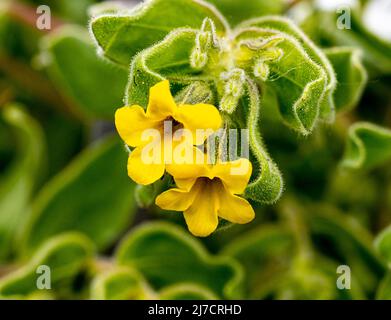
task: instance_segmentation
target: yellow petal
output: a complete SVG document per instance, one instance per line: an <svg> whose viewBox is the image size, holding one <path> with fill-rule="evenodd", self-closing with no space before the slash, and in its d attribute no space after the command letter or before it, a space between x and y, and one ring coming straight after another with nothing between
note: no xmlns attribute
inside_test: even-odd
<svg viewBox="0 0 391 320"><path fill-rule="evenodd" d="M221 185L215 187L218 189L219 199L219 207L218 214L220 217L233 223L242 224L248 223L254 219L255 213L252 207L248 201L238 196L233 195L228 192L223 185L219 184Z"/></svg>
<svg viewBox="0 0 391 320"><path fill-rule="evenodd" d="M195 236L204 237L208 236L215 231L218 225L218 217L217 213L218 207L218 195L214 190L213 186L211 182L205 179L199 179L196 183L192 189L192 191L195 189L199 189L195 198L192 205L184 212L184 217L190 232Z"/></svg>
<svg viewBox="0 0 391 320"><path fill-rule="evenodd" d="M152 183L156 181L162 177L164 173L165 169L165 165L162 158L162 153L160 152L155 155L151 155L155 158L150 161L146 161L143 152L143 147L138 147L133 150L128 159L128 164L127 168L129 177L137 183L143 185L147 185Z"/></svg>
<svg viewBox="0 0 391 320"><path fill-rule="evenodd" d="M142 137L144 131L150 129L160 129L160 122L152 121L148 119L142 107L136 105L129 107L128 106L118 109L115 114L115 124L118 132L121 138L125 141L127 145L135 147L144 143Z"/></svg>
<svg viewBox="0 0 391 320"><path fill-rule="evenodd" d="M235 161L230 162L218 163L213 167L213 175L221 179L223 183L227 190L233 194L242 194L247 186L252 172L252 167L251 162L247 159L242 158Z"/></svg>
<svg viewBox="0 0 391 320"><path fill-rule="evenodd" d="M165 210L184 211L188 209L193 202L195 197L197 193L195 191L191 192L175 188L164 192L157 197L155 201L156 205Z"/></svg>
<svg viewBox="0 0 391 320"><path fill-rule="evenodd" d="M179 179L174 178L175 182L178 187L179 188L183 190L189 191L194 185L197 180L197 178Z"/></svg>
<svg viewBox="0 0 391 320"><path fill-rule="evenodd" d="M193 140L195 145L199 145L203 143L212 133L220 128L222 123L222 119L219 112L215 106L208 104L198 104L194 105L179 105L177 111L174 116L174 119L183 124L184 128L190 130L193 135ZM199 134L197 134L197 130L199 130Z"/></svg>
<svg viewBox="0 0 391 320"><path fill-rule="evenodd" d="M176 104L171 94L170 90L169 81L165 80L158 83L150 88L149 97L149 101L146 114L148 117L154 120L163 120L166 118L172 116L176 112L177 108Z"/></svg>
<svg viewBox="0 0 391 320"><path fill-rule="evenodd" d="M187 139L184 137L180 137L179 140L176 139L171 135L164 132L163 142L164 146L164 158L167 165L173 164L177 165L182 164L193 164L193 160L194 152L192 143L191 139Z"/></svg>
<svg viewBox="0 0 391 320"><path fill-rule="evenodd" d="M169 173L176 179L183 180L192 179L204 176L208 176L209 169L208 168L205 154L197 148L193 146L193 151L192 158L184 163L179 163L175 162L176 158L173 158L173 162L171 164L167 164L166 168Z"/></svg>

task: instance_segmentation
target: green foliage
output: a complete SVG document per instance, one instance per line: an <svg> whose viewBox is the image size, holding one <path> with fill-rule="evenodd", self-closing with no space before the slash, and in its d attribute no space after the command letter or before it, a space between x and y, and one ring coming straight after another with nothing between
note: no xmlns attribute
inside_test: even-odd
<svg viewBox="0 0 391 320"><path fill-rule="evenodd" d="M64 19L83 24L87 21L87 10L89 6L93 4L96 0L83 0L73 1L62 0L58 0L54 1L47 2L53 12L58 16ZM27 0L36 6L44 4L39 0Z"/></svg>
<svg viewBox="0 0 391 320"><path fill-rule="evenodd" d="M154 288L158 289L175 284L182 283L195 283L209 289L221 298L241 298L240 288L243 276L242 270L236 262L227 257L210 256L200 244L194 239L179 229L168 224L160 223L154 223L142 226L132 232L120 245L116 254L117 260L120 265L130 266L139 270Z"/></svg>
<svg viewBox="0 0 391 320"><path fill-rule="evenodd" d="M383 280L379 286L379 288L376 297L377 300L390 300L391 298L391 276L389 273Z"/></svg>
<svg viewBox="0 0 391 320"><path fill-rule="evenodd" d="M126 104L130 105L135 104L146 106L148 101L149 88L165 78L177 77L180 82L187 80L182 78L187 76L191 77L191 74L196 72L191 69L189 57L195 41L196 31L191 29L180 29L171 33L161 42L148 49L143 51L135 57L131 65L131 69L130 76L127 88Z"/></svg>
<svg viewBox="0 0 391 320"><path fill-rule="evenodd" d="M364 122L360 122L351 126L349 129L347 144L345 154L342 162L342 166L354 169L369 169L387 162L391 159L391 130L369 123Z"/></svg>
<svg viewBox="0 0 391 320"><path fill-rule="evenodd" d="M159 299L164 300L217 300L218 298L214 293L202 287L192 284L186 285L188 284L178 284L180 285L175 285L168 287L161 291L160 290Z"/></svg>
<svg viewBox="0 0 391 320"><path fill-rule="evenodd" d="M106 14L94 18L91 22L91 29L98 44L103 51L104 56L126 67L128 66L133 56L142 50L149 47L166 36L172 29L183 27L188 27L199 28L206 16L212 18L216 24L216 27L219 32L223 32L228 28L224 19L215 9L206 2L199 0L152 0L145 4L142 4L128 12L119 12L115 14Z"/></svg>
<svg viewBox="0 0 391 320"><path fill-rule="evenodd" d="M310 217L310 222L314 237L322 239L333 245L335 252L341 261L349 266L354 266L361 276L358 280L359 285L365 290L370 292L373 288L375 284L384 274L385 269L382 261L373 248L373 237L353 217L345 217L332 209L325 207L323 208L315 207L312 211L313 216Z"/></svg>
<svg viewBox="0 0 391 320"><path fill-rule="evenodd" d="M108 247L117 239L118 235L130 224L135 212L135 205L132 193L134 186L124 174L126 161L126 155L116 139L109 138L92 146L76 159L65 169L41 190L33 204L33 212L27 222L23 239L23 248L25 252L32 250L57 233L73 230L82 232L89 236L100 249Z"/></svg>
<svg viewBox="0 0 391 320"><path fill-rule="evenodd" d="M377 237L375 241L375 246L380 255L384 258L389 268L391 267L391 248L390 250L391 242L391 227L388 227L380 233ZM377 293L376 298L382 300L391 300L391 275L389 270L388 273L384 278L380 284Z"/></svg>
<svg viewBox="0 0 391 320"><path fill-rule="evenodd" d="M272 30L279 33L282 38L293 41L300 54L296 58L296 64L305 70L296 74L296 68L286 70L294 75L289 77L293 85L297 83L306 83L305 87L300 91L301 96L294 98L291 97L295 90L291 89L287 92L282 91L286 99L295 99L290 107L292 110L288 112L293 114L296 121L301 122L297 128L294 120L290 124L293 128L301 131L301 133L305 134L312 130L318 115L324 120L332 122L335 116L335 107L333 99L333 94L336 87L336 77L333 69L327 58L315 44L293 23L290 20L279 17L263 17L265 18L254 19L243 23L240 27L256 27L261 29ZM318 82L326 82L322 89ZM307 79L296 81L301 77L308 77ZM307 101L313 99L312 105ZM306 107L309 115L305 113ZM311 68L307 72L306 68ZM308 122L308 127L304 126ZM294 37L296 41L290 38ZM299 58L301 54L303 57ZM296 89L296 95L298 94Z"/></svg>
<svg viewBox="0 0 391 320"><path fill-rule="evenodd" d="M375 246L378 252L383 256L385 260L390 266L391 262L391 252L390 248L391 244L391 229L389 226L388 228L378 235L377 240L376 238Z"/></svg>
<svg viewBox="0 0 391 320"><path fill-rule="evenodd" d="M290 231L283 227L271 225L263 225L233 240L224 247L221 253L234 258L244 266L246 277L246 295L253 299L259 299L268 296L281 282L281 274L286 271L293 246L293 237Z"/></svg>
<svg viewBox="0 0 391 320"><path fill-rule="evenodd" d="M391 44L382 39L370 32L361 19L360 12L356 10L351 10L350 15L351 21L349 30L339 30L336 22L339 16L338 13L320 11L316 12L310 17L306 23L305 30L307 31L320 41L330 43L339 46L346 46L358 48L362 50L365 59L373 72L387 74L391 73Z"/></svg>
<svg viewBox="0 0 391 320"><path fill-rule="evenodd" d="M352 30L341 30L336 27L337 14L320 10L313 1L223 0L150 0L138 4L102 2L93 0L59 0L51 3L53 30L40 32L35 25L37 0L7 0L0 3L0 297L4 299L84 299L107 300L150 299L173 300L240 299L391 299L391 169L391 81L391 43L371 33L362 16L367 0L352 13ZM170 80L170 88L177 102L214 104L219 109L226 129L247 129L253 173L243 197L249 200L256 213L256 219L246 226L220 222L218 231L201 242L185 231L183 219L176 213L160 211L154 204L156 196L175 185L170 174L150 186L137 186L126 176L126 162L129 151L114 134L114 111L125 104L147 106L150 87L164 79ZM337 269L341 264L351 267L351 290L341 290L336 287ZM37 284L41 265L50 266L52 291L39 290ZM288 15L294 18L296 10L307 8L309 14L298 25L285 15L292 6Z"/></svg>
<svg viewBox="0 0 391 320"><path fill-rule="evenodd" d="M76 112L82 113L87 119L112 119L114 112L122 103L122 99L127 79L127 73L123 70L97 57L95 48L91 42L86 31L80 28L71 28L63 28L49 35L42 40L42 51L41 56L49 75L53 80L54 83L74 101L73 105L77 108ZM109 85L113 88L110 90L106 90Z"/></svg>
<svg viewBox="0 0 391 320"><path fill-rule="evenodd" d="M172 183L172 179L169 175L165 175L162 179L150 185L137 185L134 192L135 200L140 208L150 208L153 204L155 199L163 190L167 190Z"/></svg>
<svg viewBox="0 0 391 320"><path fill-rule="evenodd" d="M367 74L360 58L360 51L351 48L341 47L336 47L334 48L326 49L325 52L333 67L336 71L338 84L335 94L336 109L339 111L348 111L355 107L361 98L367 81Z"/></svg>
<svg viewBox="0 0 391 320"><path fill-rule="evenodd" d="M75 233L66 233L52 238L43 244L34 254L30 261L25 265L0 280L0 296L4 298L18 298L34 293L37 289L37 274L40 266L48 266L50 269L51 288L55 291L60 292L70 288L72 279L85 268L92 256L93 250L93 244L85 237Z"/></svg>
<svg viewBox="0 0 391 320"><path fill-rule="evenodd" d="M134 270L124 267L118 267L99 274L93 281L91 287L91 299L98 300L136 300L154 297L151 292L142 276Z"/></svg>
<svg viewBox="0 0 391 320"><path fill-rule="evenodd" d="M33 119L19 106L13 105L9 105L2 110L1 117L15 134L15 142L17 146L17 155L13 163L3 175L0 181L0 220L0 261L10 257L16 248L14 241L16 240L16 235L19 225L23 223L27 216L30 209L29 204L31 200L37 178L41 169L45 150L42 131L38 123Z"/></svg>
<svg viewBox="0 0 391 320"><path fill-rule="evenodd" d="M258 127L259 120L260 102L257 89L256 91L253 83L249 82L248 85L248 92L250 109L248 119L249 137L250 147L259 166L258 171L254 170L258 176L248 185L245 192L246 196L253 200L269 204L278 200L283 190L283 184L282 177L277 167L270 158L265 149L262 142Z"/></svg>
<svg viewBox="0 0 391 320"><path fill-rule="evenodd" d="M36 31L30 29L24 25L18 22L11 18L8 14L8 8L6 3L4 8L0 8L0 52L2 56L4 55L17 57L18 59L27 60L35 51L37 47L38 37Z"/></svg>

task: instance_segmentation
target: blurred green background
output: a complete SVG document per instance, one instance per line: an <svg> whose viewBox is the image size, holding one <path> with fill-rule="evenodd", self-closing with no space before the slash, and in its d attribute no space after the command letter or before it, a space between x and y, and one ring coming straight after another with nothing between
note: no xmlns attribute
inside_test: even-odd
<svg viewBox="0 0 391 320"><path fill-rule="evenodd" d="M349 106L339 114L334 125L319 125L311 136L303 138L282 125L273 122L273 116L266 113L262 123L262 132L269 150L282 172L285 182L285 191L281 200L273 206L254 205L257 215L256 220L248 225L223 228L207 239L196 239L186 231L181 214L163 212L151 203L126 175L126 151L115 131L113 123L114 111L122 105L129 71L99 57L88 31L88 20L98 13L131 6L136 2L97 3L93 0L0 0L0 297L6 299L336 299L391 299L391 277L387 271L391 260L391 229L386 229L391 222L391 130L391 82L391 39L367 23L369 10L375 1L360 1L352 14L352 29L345 33L335 31L336 9L329 11L312 1L267 1L211 0L233 24L258 15L279 14L294 18L321 48L350 45L362 51L369 79L362 97L357 97L357 106ZM346 145L360 139L368 161L349 168L341 166ZM36 27L37 7L43 4L50 6L52 29L40 30ZM37 269L41 264L51 267L51 290L37 290ZM339 290L336 285L339 265L348 265L351 269L352 283L350 290ZM342 94L351 81L348 73L346 79L339 79ZM353 124L364 121L377 125L368 129ZM391 8L385 18L391 19Z"/></svg>

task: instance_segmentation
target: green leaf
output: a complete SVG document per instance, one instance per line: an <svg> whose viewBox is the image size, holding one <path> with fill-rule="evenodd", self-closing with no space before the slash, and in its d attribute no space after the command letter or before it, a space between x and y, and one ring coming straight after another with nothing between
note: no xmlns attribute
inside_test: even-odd
<svg viewBox="0 0 391 320"><path fill-rule="evenodd" d="M221 254L233 257L240 262L245 267L247 272L249 272L261 264L262 261L269 256L275 256L290 250L293 242L293 238L291 232L285 228L275 225L263 225L251 231L236 238L225 246L221 252Z"/></svg>
<svg viewBox="0 0 391 320"><path fill-rule="evenodd" d="M280 110L283 119L287 125L303 134L309 134L314 127L319 117L320 111L320 104L324 96L326 88L326 74L324 70L310 58L296 39L291 36L282 34L278 31L274 33L267 31L259 30L257 37L263 36L266 42L274 39L278 39L279 43L274 46L283 52L282 58L273 61L267 62L268 74L267 79L262 79L260 85L264 84L274 89L278 97ZM245 28L242 32L246 32Z"/></svg>
<svg viewBox="0 0 391 320"><path fill-rule="evenodd" d="M49 114L45 119L40 119L44 130L47 144L47 150L48 166L46 170L45 182L49 178L51 178L66 166L73 158L85 145L87 133L83 124L78 120L69 116L68 114L55 112ZM58 141L61 141L61 148L59 148Z"/></svg>
<svg viewBox="0 0 391 320"><path fill-rule="evenodd" d="M0 260L6 259L17 247L16 239L20 230L20 226L24 221L28 215L30 210L29 205L39 176L43 165L45 145L43 133L38 123L32 118L20 107L16 105L8 105L2 110L1 116L11 128L15 136L17 156L13 161L9 168L0 181Z"/></svg>
<svg viewBox="0 0 391 320"><path fill-rule="evenodd" d="M330 176L327 188L327 200L338 206L338 207L347 208L352 211L361 212L366 212L364 221L362 221L365 226L370 226L372 218L371 214L372 210L375 210L380 200L383 195L381 191L383 187L376 178L369 173L349 170L337 170L336 174Z"/></svg>
<svg viewBox="0 0 391 320"><path fill-rule="evenodd" d="M276 14L281 13L286 7L287 3L283 0L275 0L271 1L265 0L253 0L249 1L233 0L209 0L207 1L215 5L233 26L245 20L265 15Z"/></svg>
<svg viewBox="0 0 391 320"><path fill-rule="evenodd" d="M227 244L220 253L223 255L233 257L242 264L245 269L247 297L258 299L264 297L278 286L283 278L283 274L289 269L289 260L291 259L293 247L293 237L290 231L283 227L271 225L263 225L252 230L236 238Z"/></svg>
<svg viewBox="0 0 391 320"><path fill-rule="evenodd" d="M90 6L89 5L88 12L89 15L91 19L92 18L99 16L103 14L116 14L120 11L124 10L128 10L137 6L137 2L132 2L134 1L123 3L125 2L106 1L104 2L98 2Z"/></svg>
<svg viewBox="0 0 391 320"><path fill-rule="evenodd" d="M40 275L37 271L39 266L46 266L50 268L51 289L55 291L63 291L66 284L69 284L72 279L85 267L92 257L93 251L93 246L89 239L82 235L74 233L67 233L52 238L43 244L26 265L2 278L0 282L0 296L9 298L25 296L33 293L38 290L37 285L37 280Z"/></svg>
<svg viewBox="0 0 391 320"><path fill-rule="evenodd" d="M323 206L316 206L308 213L308 217L312 236L317 238L319 243L327 243L335 249L335 254L341 259L340 261L355 269L355 276L367 292L372 292L378 280L384 276L385 266L373 248L373 240L372 236L366 229L362 227L354 217L341 214L334 209Z"/></svg>
<svg viewBox="0 0 391 320"><path fill-rule="evenodd" d="M375 248L391 268L391 226L381 232L377 237L375 241Z"/></svg>
<svg viewBox="0 0 391 320"><path fill-rule="evenodd" d="M245 196L261 203L270 204L276 202L280 197L283 191L283 182L281 174L264 147L259 130L260 99L258 90L255 85L251 80L247 80L247 102L249 106L249 111L247 117L247 127L249 130L249 140L251 152L253 154L254 160L252 160L253 166L253 176L250 183L245 190Z"/></svg>
<svg viewBox="0 0 391 320"><path fill-rule="evenodd" d="M328 122L333 122L335 117L335 107L333 98L333 94L336 88L336 77L333 68L331 64L323 52L308 38L306 34L302 31L290 20L286 18L277 16L257 18L242 23L238 28L242 28L255 27L266 30L273 30L294 38L301 46L305 53L304 54L324 71L326 75L326 87L324 93L318 96L319 102L319 114L320 118ZM306 70L304 74L309 73Z"/></svg>
<svg viewBox="0 0 391 320"><path fill-rule="evenodd" d="M38 195L33 205L33 214L27 223L24 238L24 249L28 251L35 248L48 238L60 232L75 230L86 234L93 240L99 249L103 249L112 244L129 224L135 213L135 202L133 197L134 185L126 174L126 153L116 138L109 138L99 142L88 148L65 169L46 185Z"/></svg>
<svg viewBox="0 0 391 320"><path fill-rule="evenodd" d="M117 260L120 265L128 265L136 269L144 275L153 288L158 290L171 285L182 283L192 283L200 285L212 291L221 298L240 298L240 287L243 276L241 267L233 260L227 257L211 256L200 244L200 243L181 229L172 225L164 223L151 223L142 226L132 232L121 244L116 254Z"/></svg>
<svg viewBox="0 0 391 320"><path fill-rule="evenodd" d="M391 160L391 130L366 122L359 122L354 124L349 128L347 144L344 157L341 163L343 167L351 169L371 169L377 166L379 166Z"/></svg>
<svg viewBox="0 0 391 320"><path fill-rule="evenodd" d="M351 290L339 290L336 285L338 262L332 261L316 253L312 258L294 259L287 274L281 277L280 286L276 293L275 298L285 300L345 300L349 299L356 300L364 300L366 297L353 273L351 281Z"/></svg>
<svg viewBox="0 0 391 320"><path fill-rule="evenodd" d="M97 56L93 43L89 39L88 34L84 29L73 27L65 27L52 33L43 39L41 57L49 75L58 88L72 100L73 104L77 108L76 112L83 115L88 118L98 118L113 119L115 110L123 104L122 99L124 94L128 76L126 71L113 64L111 64Z"/></svg>
<svg viewBox="0 0 391 320"><path fill-rule="evenodd" d="M141 274L131 268L123 267L117 267L96 276L94 279L91 286L91 299L96 300L136 300L147 299L153 297L153 293L146 283Z"/></svg>
<svg viewBox="0 0 391 320"><path fill-rule="evenodd" d="M127 95L125 98L126 104L138 104L142 106L146 106L148 101L149 88L155 84L165 79L169 79L171 84L189 82L192 74L196 74L196 71L191 68L189 58L195 42L196 31L191 29L179 29L170 33L164 40L150 48L143 51L135 57L131 65L131 70L127 90Z"/></svg>
<svg viewBox="0 0 391 320"><path fill-rule="evenodd" d="M381 282L379 286L378 290L376 294L376 299L379 300L391 300L391 272L389 272Z"/></svg>
<svg viewBox="0 0 391 320"><path fill-rule="evenodd" d="M201 0L152 0L143 3L129 11L119 12L116 14L106 14L93 18L90 24L90 28L94 37L104 56L115 62L127 67L134 56L141 51L151 46L165 37L168 33L177 28L185 27L196 28L200 28L204 19L208 17L214 21L218 32L223 33L229 28L226 21L218 11L211 5Z"/></svg>
<svg viewBox="0 0 391 320"><path fill-rule="evenodd" d="M179 284L164 288L164 289L159 292L159 299L162 300L218 300L218 297L211 291L200 286L193 284Z"/></svg>
<svg viewBox="0 0 391 320"><path fill-rule="evenodd" d="M277 46L287 53L278 61L268 64L271 70L270 81L266 83L275 89L279 100L281 114L289 126L303 134L309 134L313 129L319 117L320 111L320 104L325 93L326 85L326 73L313 60L309 59L305 51L300 49L300 45L296 40L287 38Z"/></svg>
<svg viewBox="0 0 391 320"><path fill-rule="evenodd" d="M362 95L366 85L368 76L361 60L361 53L358 49L343 47L336 47L334 48L326 49L325 52L328 58L331 62L335 71L336 71L338 84L334 96L337 111L348 111L357 105Z"/></svg>
<svg viewBox="0 0 391 320"><path fill-rule="evenodd" d="M22 22L16 18L13 13L14 8L12 7L11 2L7 2L0 4L0 55L3 59L4 56L16 58L19 61L28 62L38 49L38 44L39 34L36 32L37 30Z"/></svg>

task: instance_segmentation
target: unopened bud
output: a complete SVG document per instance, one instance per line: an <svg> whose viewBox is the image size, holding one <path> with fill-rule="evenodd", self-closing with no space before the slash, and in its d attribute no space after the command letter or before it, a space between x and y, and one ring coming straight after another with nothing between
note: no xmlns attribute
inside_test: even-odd
<svg viewBox="0 0 391 320"><path fill-rule="evenodd" d="M229 94L225 94L220 103L220 109L230 114L232 114L235 110L238 104L239 100L239 98Z"/></svg>
<svg viewBox="0 0 391 320"><path fill-rule="evenodd" d="M208 18L205 18L203 21L201 28L201 32L207 32L210 37L210 45L214 45L212 46L216 48L219 46L218 36L217 38L216 28L214 23L212 19Z"/></svg>
<svg viewBox="0 0 391 320"><path fill-rule="evenodd" d="M205 67L208 61L208 56L206 52L202 52L198 47L194 48L190 58L191 66L196 69L201 69Z"/></svg>
<svg viewBox="0 0 391 320"><path fill-rule="evenodd" d="M268 65L262 61L259 61L254 67L254 75L255 77L260 79L263 81L267 81L269 77L270 73L270 69Z"/></svg>
<svg viewBox="0 0 391 320"><path fill-rule="evenodd" d="M237 98L241 97L243 93L243 83L235 79L230 79L226 84L225 90L226 94L229 94Z"/></svg>
<svg viewBox="0 0 391 320"><path fill-rule="evenodd" d="M231 95L234 97L239 98L243 95L243 91L245 80L245 74L243 70L238 68L237 68L223 74L222 73L221 78L226 81L225 88L225 94L227 95Z"/></svg>
<svg viewBox="0 0 391 320"><path fill-rule="evenodd" d="M210 48L212 44L212 36L210 32L200 32L197 34L196 43L200 48L205 49Z"/></svg>
<svg viewBox="0 0 391 320"><path fill-rule="evenodd" d="M213 104L213 96L214 96L209 84L201 81L195 81L190 84L180 91L175 97L176 102L181 105L186 104L197 104L202 103Z"/></svg>

